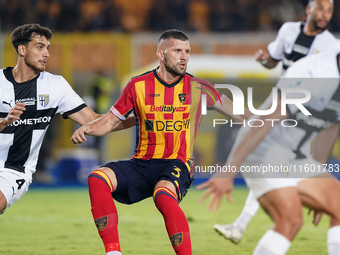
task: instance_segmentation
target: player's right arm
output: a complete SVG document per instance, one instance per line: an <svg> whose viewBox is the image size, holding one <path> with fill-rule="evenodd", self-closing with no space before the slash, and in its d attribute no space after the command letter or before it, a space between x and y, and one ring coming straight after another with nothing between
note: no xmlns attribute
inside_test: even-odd
<svg viewBox="0 0 340 255"><path fill-rule="evenodd" d="M271 69L277 66L278 62L283 58L284 54L284 50L285 46L284 47L285 36L287 36L287 30L291 25L293 23L288 22L283 24L279 30L275 40L270 43L267 48L268 52L269 53L265 53L262 49L260 49L256 52L254 56L255 60L265 67L269 69Z"/></svg>
<svg viewBox="0 0 340 255"><path fill-rule="evenodd" d="M311 153L314 159L319 162L323 164L326 164L339 133L339 123L336 123L331 126L330 127L319 132L313 140L312 143L311 149ZM314 211L313 218L313 223L316 227L318 225L322 217L323 213L319 211L310 209L308 213L309 214L313 211Z"/></svg>
<svg viewBox="0 0 340 255"><path fill-rule="evenodd" d="M91 122L77 129L72 136L70 140L75 144L78 144L86 142L86 138L85 135L96 136L102 136L110 132L119 130L130 127L134 123L133 116L130 116L124 121L115 116L110 110L109 112L102 117Z"/></svg>
<svg viewBox="0 0 340 255"><path fill-rule="evenodd" d="M9 125L10 125L17 120L19 120L22 113L26 110L25 105L24 103L17 103L9 112L7 116L5 118L1 118L0 121L0 131L1 131Z"/></svg>
<svg viewBox="0 0 340 255"><path fill-rule="evenodd" d="M254 57L256 61L260 63L260 64L266 68L271 69L277 66L277 65L279 61L275 60L267 53L266 53L261 49L260 49L255 53Z"/></svg>
<svg viewBox="0 0 340 255"><path fill-rule="evenodd" d="M311 153L314 159L319 162L323 164L326 164L328 160L330 154L332 150L334 144L338 136L339 132L339 123L336 123L331 126L330 127L319 132L313 140L311 149Z"/></svg>

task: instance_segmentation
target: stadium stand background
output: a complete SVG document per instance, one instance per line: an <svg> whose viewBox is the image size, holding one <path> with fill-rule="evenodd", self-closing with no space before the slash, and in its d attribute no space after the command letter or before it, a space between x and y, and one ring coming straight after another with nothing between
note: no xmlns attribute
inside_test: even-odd
<svg viewBox="0 0 340 255"><path fill-rule="evenodd" d="M16 60L16 54L10 42L10 33L16 26L26 23L38 23L51 28L54 33L51 43L50 56L47 66L47 71L63 75L91 107L94 103L91 82L97 73L101 73L113 83L109 97L113 103L129 78L157 65L156 43L161 32L169 28L180 28L189 35L192 51L192 56L187 70L198 77L206 79L213 83L234 83L246 91L246 87L257 86L255 103L259 104L267 95L280 73L280 66L269 72L251 58L258 48L265 49L268 43L274 39L280 26L287 21L305 20L305 7L308 0L155 0L0 0L0 57L3 66L14 65ZM36 174L39 178L39 172L54 171L59 172L65 170L65 176L51 182L79 179L84 180L89 172L94 168L100 157L104 161L115 159L130 158L134 143L133 139L134 131L130 130L109 134L99 150L94 149L91 143L83 147L71 145L69 138L76 127L70 122L56 118L52 124L43 149L47 154L41 159L42 163ZM212 126L212 119L221 117L215 114L210 114L202 119L196 142L197 164L204 165L211 165L215 163L214 153L217 131ZM339 39L340 26L340 0L334 0L335 10L329 28ZM336 145L333 155L340 158L340 146ZM69 177L70 169L82 169Z"/></svg>
<svg viewBox="0 0 340 255"><path fill-rule="evenodd" d="M170 27L175 27L190 32L225 32L236 31L240 32L255 31L275 31L286 21L300 20L304 18L304 9L309 0L283 0L279 1L267 0L153 0L33 0L0 0L0 9L1 31L5 32L12 31L17 25L34 22L50 27L53 31L72 32L111 31L130 32L153 31L162 31ZM334 15L330 25L330 31L340 31L340 19L339 15ZM339 0L335 0L335 14L340 12Z"/></svg>

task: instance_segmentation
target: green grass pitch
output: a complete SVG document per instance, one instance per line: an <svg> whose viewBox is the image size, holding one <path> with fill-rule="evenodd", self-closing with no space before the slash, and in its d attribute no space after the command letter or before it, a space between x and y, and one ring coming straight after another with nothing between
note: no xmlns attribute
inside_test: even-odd
<svg viewBox="0 0 340 255"><path fill-rule="evenodd" d="M74 189L32 189L0 217L0 255L75 255L79 254L94 255L105 255L104 249L92 219L88 194L86 188ZM261 209L249 224L243 240L237 245L233 244L217 234L212 227L215 223L223 224L229 223L235 219L241 211L248 191L245 187L237 187L233 193L234 203L230 204L225 200L218 213L206 211L208 200L201 204L198 201L203 192L191 188L181 205L189 221L193 248L193 254L198 255L240 255L251 254L259 239L273 224ZM119 226L122 254L155 255L174 254L167 236L162 217L155 207L151 198L136 204L128 206L116 203L119 215ZM319 226L315 227L311 224L312 216L307 215L307 210L304 210L304 226L294 241L288 255L300 255L307 254L320 255L327 254L326 237L329 221L328 217L324 216Z"/></svg>

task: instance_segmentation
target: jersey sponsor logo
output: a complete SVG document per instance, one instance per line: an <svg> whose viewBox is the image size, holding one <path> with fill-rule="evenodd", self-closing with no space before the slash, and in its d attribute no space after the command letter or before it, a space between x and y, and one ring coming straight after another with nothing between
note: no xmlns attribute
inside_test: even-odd
<svg viewBox="0 0 340 255"><path fill-rule="evenodd" d="M187 107L176 107L171 105L171 106L164 105L160 106L156 106L152 105L151 107L150 105L150 112L161 112L170 113L179 112L183 112L185 111Z"/></svg>
<svg viewBox="0 0 340 255"><path fill-rule="evenodd" d="M17 120L10 125L11 126L29 125L33 125L41 123L50 123L50 122L52 118L51 116L43 116L45 117L33 118L27 119L23 119Z"/></svg>
<svg viewBox="0 0 340 255"><path fill-rule="evenodd" d="M12 99L9 103L5 101L2 101L2 105L3 104L9 105L10 108L12 108L11 103L13 101Z"/></svg>
<svg viewBox="0 0 340 255"><path fill-rule="evenodd" d="M152 97L160 97L160 94L150 94L147 96Z"/></svg>
<svg viewBox="0 0 340 255"><path fill-rule="evenodd" d="M19 103L24 103L26 105L35 105L36 103L36 98L32 97L34 98L30 98L18 99L17 98L16 103L21 102Z"/></svg>
<svg viewBox="0 0 340 255"><path fill-rule="evenodd" d="M104 217L99 218L95 220L95 224L98 230L103 231L107 225L108 223L108 216L104 216Z"/></svg>
<svg viewBox="0 0 340 255"><path fill-rule="evenodd" d="M186 119L184 120L180 120L176 121L170 120L163 121L147 120L144 121L145 126L145 130L149 132L164 131L168 132L179 131L185 130L190 128L189 127L190 119Z"/></svg>
<svg viewBox="0 0 340 255"><path fill-rule="evenodd" d="M294 51L301 54L306 55L307 55L309 48L306 47L301 45L295 44L293 48L293 52Z"/></svg>
<svg viewBox="0 0 340 255"><path fill-rule="evenodd" d="M44 107L48 105L49 101L49 95L39 95L39 101L40 105L42 105Z"/></svg>
<svg viewBox="0 0 340 255"><path fill-rule="evenodd" d="M288 59L284 56L282 59L283 65L288 67L294 64L294 61Z"/></svg>
<svg viewBox="0 0 340 255"><path fill-rule="evenodd" d="M180 93L182 94L178 94L179 99L182 104L184 104L185 101L187 96L187 93Z"/></svg>
<svg viewBox="0 0 340 255"><path fill-rule="evenodd" d="M177 233L175 234L170 237L170 242L171 240L172 245L177 247L180 246L181 242L182 244L183 238L183 233L181 232L179 233Z"/></svg>

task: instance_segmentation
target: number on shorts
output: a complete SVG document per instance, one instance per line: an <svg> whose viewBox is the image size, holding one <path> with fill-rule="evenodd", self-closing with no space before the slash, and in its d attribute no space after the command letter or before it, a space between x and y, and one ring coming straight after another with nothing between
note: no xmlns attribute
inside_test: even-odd
<svg viewBox="0 0 340 255"><path fill-rule="evenodd" d="M19 191L25 182L25 179L18 179L19 180L16 180L17 185L18 183L18 189Z"/></svg>

